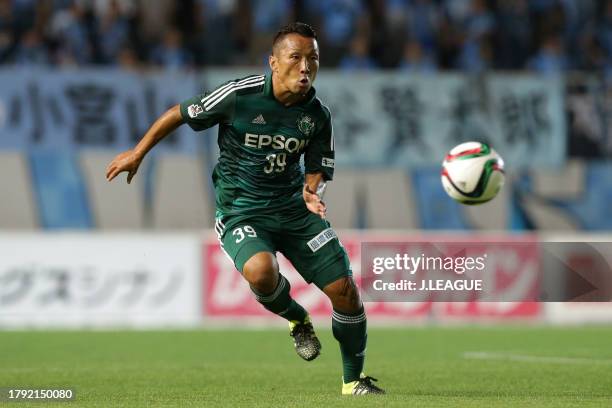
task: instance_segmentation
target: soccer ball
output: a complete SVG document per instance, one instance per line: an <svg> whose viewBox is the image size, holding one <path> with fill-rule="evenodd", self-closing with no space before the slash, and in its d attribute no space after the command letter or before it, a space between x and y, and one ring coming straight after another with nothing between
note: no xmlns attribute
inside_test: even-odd
<svg viewBox="0 0 612 408"><path fill-rule="evenodd" d="M498 193L503 185L505 180L503 159L488 144L477 142L467 142L454 147L446 156L442 164L441 182L445 190L450 197L463 204L472 205L481 204L492 200Z"/></svg>

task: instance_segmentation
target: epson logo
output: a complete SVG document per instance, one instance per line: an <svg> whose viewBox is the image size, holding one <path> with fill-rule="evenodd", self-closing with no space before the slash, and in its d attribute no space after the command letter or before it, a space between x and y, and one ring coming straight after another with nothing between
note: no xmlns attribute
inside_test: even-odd
<svg viewBox="0 0 612 408"><path fill-rule="evenodd" d="M244 146L261 149L268 146L278 150L285 150L290 153L302 152L308 144L309 141L304 139L300 140L292 137L287 138L282 135L269 136L271 135L259 135L247 133L246 132Z"/></svg>

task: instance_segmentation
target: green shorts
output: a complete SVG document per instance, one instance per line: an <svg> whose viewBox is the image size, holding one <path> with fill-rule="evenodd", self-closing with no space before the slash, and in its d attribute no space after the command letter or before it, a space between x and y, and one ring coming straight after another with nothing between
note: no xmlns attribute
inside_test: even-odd
<svg viewBox="0 0 612 408"><path fill-rule="evenodd" d="M217 218L215 228L223 249L233 261L236 268L242 273L245 263L255 254L262 251L274 253L279 252L285 256L308 283L314 283L321 289L340 278L352 275L347 253L329 223L303 207L303 209L289 211L285 213L272 215L234 215Z"/></svg>

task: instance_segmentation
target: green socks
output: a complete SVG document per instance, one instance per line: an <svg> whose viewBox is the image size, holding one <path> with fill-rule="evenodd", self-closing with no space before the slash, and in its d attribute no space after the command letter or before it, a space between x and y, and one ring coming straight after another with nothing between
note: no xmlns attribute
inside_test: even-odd
<svg viewBox="0 0 612 408"><path fill-rule="evenodd" d="M347 383L358 380L363 370L367 337L367 325L365 312L362 306L358 312L353 314L344 313L334 310L332 316L332 333L340 345L343 367L343 382ZM276 289L270 294L262 294L251 288L258 302L262 304L266 309L290 321L304 322L307 315L306 310L290 297L290 282L281 274Z"/></svg>
<svg viewBox="0 0 612 408"><path fill-rule="evenodd" d="M264 308L290 321L295 321L304 322L307 314L304 308L292 299L290 295L290 283L284 276L279 274L279 280L276 289L270 294L261 294L251 287L251 289L254 293L257 301L262 304Z"/></svg>
<svg viewBox="0 0 612 408"><path fill-rule="evenodd" d="M334 336L340 344L343 366L343 382L347 383L358 380L363 370L367 337L367 325L365 312L362 305L360 310L355 314L346 314L334 310L332 317L332 328Z"/></svg>

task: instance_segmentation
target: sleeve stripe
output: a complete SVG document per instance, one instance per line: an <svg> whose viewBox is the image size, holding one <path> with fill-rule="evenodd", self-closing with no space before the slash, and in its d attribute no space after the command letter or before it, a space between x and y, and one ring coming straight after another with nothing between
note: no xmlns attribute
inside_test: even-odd
<svg viewBox="0 0 612 408"><path fill-rule="evenodd" d="M204 102L210 101L222 93L229 88L233 86L240 85L251 82L255 80L259 81L264 79L263 74L258 76L252 76L244 79L240 81L233 81L218 88L210 94L202 99L201 98L201 103L206 103Z"/></svg>
<svg viewBox="0 0 612 408"><path fill-rule="evenodd" d="M206 111L208 111L223 100L223 99L234 91L241 89L260 86L264 84L266 80L262 80L259 82L246 84L239 86L237 84L230 87L222 94L214 100L207 101L204 105Z"/></svg>
<svg viewBox="0 0 612 408"><path fill-rule="evenodd" d="M335 146L333 145L335 144L334 137L333 122L330 116L330 124L331 132L330 143L330 147L331 151L334 151Z"/></svg>

